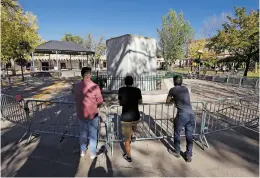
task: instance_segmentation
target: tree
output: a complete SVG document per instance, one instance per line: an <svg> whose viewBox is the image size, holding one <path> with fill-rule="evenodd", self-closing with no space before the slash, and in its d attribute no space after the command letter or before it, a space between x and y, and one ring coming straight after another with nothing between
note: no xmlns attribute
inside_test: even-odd
<svg viewBox="0 0 260 178"><path fill-rule="evenodd" d="M87 33L86 38L84 41L84 45L87 49L92 50L94 50L95 46L94 48L95 44L94 39L93 40L92 34L88 34Z"/></svg>
<svg viewBox="0 0 260 178"><path fill-rule="evenodd" d="M222 24L223 24L228 21L227 15L228 16L232 16L232 14L227 12L222 12L219 16L215 15L207 18L204 20L202 28L200 30L200 34L203 39L207 39L211 38L215 35L217 34L218 30L220 30L222 28Z"/></svg>
<svg viewBox="0 0 260 178"><path fill-rule="evenodd" d="M102 36L96 41L93 39L92 34L87 34L85 39L84 44L87 49L95 51L95 53L94 60L96 60L91 62L95 65L94 63L99 63L100 59L100 58L103 54L104 56L106 51L106 46L104 41L104 37Z"/></svg>
<svg viewBox="0 0 260 178"><path fill-rule="evenodd" d="M73 36L72 34L66 33L62 39L60 40L65 41L71 41L76 43L82 46L84 46L83 43L84 45L84 41L82 37L78 36Z"/></svg>
<svg viewBox="0 0 260 178"><path fill-rule="evenodd" d="M20 65L22 74L22 79L24 82L23 67L27 65L27 61L26 58L28 57L24 55L29 54L32 49L32 47L28 41L21 41L19 44L18 49L15 51L16 61L17 64Z"/></svg>
<svg viewBox="0 0 260 178"><path fill-rule="evenodd" d="M95 41L90 33L86 35L86 39L84 40L82 37L78 36L73 36L72 34L68 33L67 32L61 40L64 41L71 41L81 45L82 46L90 50L91 50L95 51L95 55L94 58L90 59L91 60L91 64L93 65L97 63L99 63L100 57L105 54L106 48L105 42L104 41L104 37L102 36L96 41Z"/></svg>
<svg viewBox="0 0 260 178"><path fill-rule="evenodd" d="M163 57L164 57L167 67L168 67L170 63L174 62L176 59L184 57L185 45L189 41L193 38L194 34L194 31L190 25L189 22L184 19L184 17L183 13L178 14L177 16L176 12L171 9L170 9L168 13L164 16L162 18L162 24L160 29L157 29L159 40L159 44L161 51Z"/></svg>
<svg viewBox="0 0 260 178"><path fill-rule="evenodd" d="M214 65L216 61L217 56L215 52L213 50L209 50L207 47L208 40L204 39L200 39L202 40L195 40L189 43L188 48L188 57L194 59L198 58L199 56L198 51L200 50L204 52L200 55L200 58L204 64L208 65L209 66Z"/></svg>
<svg viewBox="0 0 260 178"><path fill-rule="evenodd" d="M2 41L1 50L1 63L7 63L11 60L12 70L15 76L14 61L21 58L28 59L31 51L39 44L40 38L38 32L37 17L31 13L23 11L22 7L16 1L10 0L3 0L1 3L1 43ZM27 47L30 46L30 48L24 49L21 44L28 44Z"/></svg>
<svg viewBox="0 0 260 178"><path fill-rule="evenodd" d="M259 10L255 11L252 11L248 14L246 14L246 7L240 8L235 7L235 17L228 16L228 22L223 24L223 30L219 30L217 34L211 39L208 45L209 48L214 49L216 53L220 53L224 51L224 50L228 50L231 55L230 60L234 60L235 59L240 62L244 62L245 64L244 76L246 76L251 62L253 62L257 58L259 51L259 31L258 27L259 23Z"/></svg>

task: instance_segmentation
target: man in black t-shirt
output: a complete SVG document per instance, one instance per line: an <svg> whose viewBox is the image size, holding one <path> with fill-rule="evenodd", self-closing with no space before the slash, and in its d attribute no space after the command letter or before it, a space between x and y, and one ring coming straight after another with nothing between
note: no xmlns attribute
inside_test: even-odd
<svg viewBox="0 0 260 178"><path fill-rule="evenodd" d="M184 86L182 86L182 77L178 75L173 78L175 87L171 88L168 95L166 103L167 102L168 104L173 101L177 109L177 113L176 117L174 121L174 143L175 153L177 157L180 157L180 137L181 131L183 127L185 128L185 132L187 145L186 147L185 158L187 162L191 162L192 153L193 141L193 131L195 124L195 119L194 115L190 101L190 96L188 88Z"/></svg>
<svg viewBox="0 0 260 178"><path fill-rule="evenodd" d="M132 134L136 131L136 127L138 122L140 118L140 112L139 114L138 104L142 104L142 97L140 88L132 87L133 83L133 79L130 75L125 78L125 84L126 86L119 89L118 96L119 102L122 107L121 121L122 125L122 132L124 136L125 140L125 147L126 153L123 154L123 156L128 162L132 161L131 157L130 148L130 144L131 140L135 140L135 138Z"/></svg>

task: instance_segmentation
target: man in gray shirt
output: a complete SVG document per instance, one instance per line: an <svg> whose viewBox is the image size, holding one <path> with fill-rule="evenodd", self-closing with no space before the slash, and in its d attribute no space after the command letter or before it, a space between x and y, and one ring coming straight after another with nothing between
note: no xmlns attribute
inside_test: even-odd
<svg viewBox="0 0 260 178"><path fill-rule="evenodd" d="M178 75L175 75L173 79L175 87L171 88L168 95L167 100L166 102L169 104L173 101L177 109L177 114L175 119L174 120L174 145L176 157L180 158L180 137L181 131L184 126L185 130L186 140L187 144L186 147L186 151L184 154L185 158L187 162L191 162L192 153L193 141L193 131L195 124L195 119L194 115L190 101L190 97L188 88L184 86L182 86L182 77Z"/></svg>

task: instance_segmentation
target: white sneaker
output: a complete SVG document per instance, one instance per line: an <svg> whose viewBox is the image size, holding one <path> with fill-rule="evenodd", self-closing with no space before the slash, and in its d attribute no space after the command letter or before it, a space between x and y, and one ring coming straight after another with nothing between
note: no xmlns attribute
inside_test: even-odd
<svg viewBox="0 0 260 178"><path fill-rule="evenodd" d="M90 159L92 159L92 160L96 158L97 156L98 155L91 154Z"/></svg>
<svg viewBox="0 0 260 178"><path fill-rule="evenodd" d="M81 152L80 156L83 157L85 156L85 151L81 151Z"/></svg>

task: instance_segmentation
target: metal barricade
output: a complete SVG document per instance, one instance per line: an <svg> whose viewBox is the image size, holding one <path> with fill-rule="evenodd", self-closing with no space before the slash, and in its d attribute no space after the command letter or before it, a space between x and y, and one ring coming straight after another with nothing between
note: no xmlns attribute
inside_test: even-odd
<svg viewBox="0 0 260 178"><path fill-rule="evenodd" d="M25 107L24 106L24 100L18 101L15 100L17 99L13 96L8 95L4 94L1 94L1 118L3 121L7 120L26 129L28 129L28 128L30 124L27 119L27 113L28 113ZM23 134L23 135L19 141L20 142L24 137L27 133L27 132Z"/></svg>
<svg viewBox="0 0 260 178"><path fill-rule="evenodd" d="M204 80L209 81L213 81L214 80L214 76L205 75Z"/></svg>
<svg viewBox="0 0 260 178"><path fill-rule="evenodd" d="M1 94L1 117L23 127L27 130L20 140L20 141L29 133L29 137L27 143L31 141L32 136L42 133L57 135L61 136L61 141L66 137L79 137L79 125L78 120L76 117L76 108L74 102L51 101L37 100L17 101L15 97L9 95ZM259 132L259 98L257 97L243 97L219 99L205 104L201 102L192 102L192 106L195 116L195 126L193 132L193 136L199 140L203 148L209 146L205 135L216 132L231 129L238 127L242 127ZM173 105L168 105L164 103L145 103L139 105L140 116L140 120L137 126L137 141L146 140L153 140L165 138L172 138L174 133L174 119L177 113L177 108ZM99 141L106 141L106 147L111 147L111 153L113 156L114 143L123 141L120 117L122 111L122 107L118 105L111 105L108 111L104 104L105 112L105 117L100 125ZM183 129L180 136L185 136Z"/></svg>
<svg viewBox="0 0 260 178"><path fill-rule="evenodd" d="M66 137L79 137L79 124L78 119L76 114L76 110L75 103L73 102L50 101L40 100L27 100L25 103L25 108L28 108L28 119L29 125L27 133L30 134L27 142L29 142L32 136L42 133L47 134L61 135L61 141ZM99 141L106 141L106 134L103 133L103 129L106 133L106 127L102 119L99 124L100 128L99 129L100 133L99 134ZM108 113L105 105L103 105L106 111L104 112Z"/></svg>
<svg viewBox="0 0 260 178"><path fill-rule="evenodd" d="M66 137L79 137L79 125L78 120L76 117L76 110L75 103L73 102L48 101L42 100L21 100L20 102L16 101L15 97L9 95L1 94L1 117L3 120L5 119L26 129L26 131L21 138L19 142L29 133L29 137L27 140L28 144L31 140L32 136L40 135L40 133L44 133L56 135L61 135L61 141ZM107 129L106 125L104 121L106 118L100 118L99 137L99 141L107 141L106 134ZM107 108L105 104L103 104L104 112L105 112L104 116L106 116Z"/></svg>
<svg viewBox="0 0 260 178"><path fill-rule="evenodd" d="M236 98L230 98L218 100L211 102L207 102L205 105L205 114L203 126L203 134L207 134L211 133L230 129L238 127L244 127L253 121L257 121L257 119L259 123L259 101L257 97L240 97Z"/></svg>
<svg viewBox="0 0 260 178"><path fill-rule="evenodd" d="M236 76L229 76L227 80L227 83L235 86L240 86L241 80L241 78Z"/></svg>
<svg viewBox="0 0 260 178"><path fill-rule="evenodd" d="M215 82L222 83L226 83L228 78L228 76L214 76L213 82L214 81Z"/></svg>
<svg viewBox="0 0 260 178"><path fill-rule="evenodd" d="M245 87L249 87L256 88L256 87L258 80L257 78L251 78L243 77L241 82L241 86Z"/></svg>
<svg viewBox="0 0 260 178"><path fill-rule="evenodd" d="M174 119L177 113L177 109L176 109L175 105L167 105L164 103L146 103L139 105L140 116L140 120L137 126L137 131L136 133L137 141L144 140L153 140L165 138L172 138L174 133ZM121 126L120 116L122 112L122 106L117 105L110 106L107 118L108 136L108 145L111 149L111 153L113 156L113 148L114 142L119 142L123 141L122 131ZM193 102L192 105L196 119L195 126L193 132L193 136L198 137L202 144L206 142L201 134L202 128L201 129L202 123L204 104L201 102ZM183 129L182 131L181 136L185 136Z"/></svg>
<svg viewBox="0 0 260 178"><path fill-rule="evenodd" d="M27 118L26 114L26 110L24 107L24 101L22 100L18 102L14 96L3 94L1 94L1 119L3 120L7 120L11 122L19 125L25 128L29 127L28 126Z"/></svg>

